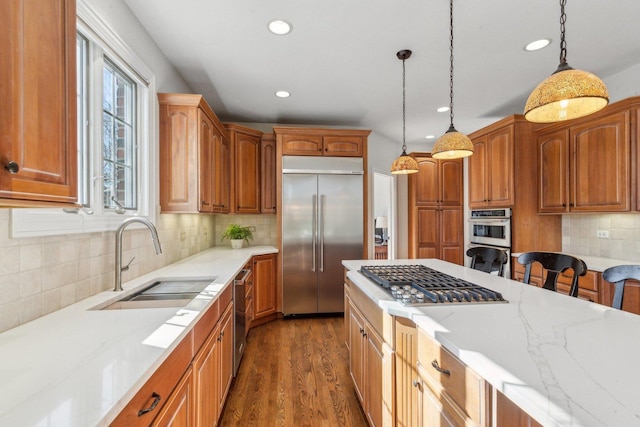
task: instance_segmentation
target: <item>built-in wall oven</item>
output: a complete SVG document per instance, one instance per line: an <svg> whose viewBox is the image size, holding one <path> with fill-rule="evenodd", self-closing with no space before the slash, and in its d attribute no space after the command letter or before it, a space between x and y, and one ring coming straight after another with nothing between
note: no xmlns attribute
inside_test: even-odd
<svg viewBox="0 0 640 427"><path fill-rule="evenodd" d="M505 277L509 278L511 274L511 209L509 208L494 209L471 210L469 217L469 247L482 246L496 247L503 250L507 251L508 261L505 267Z"/></svg>

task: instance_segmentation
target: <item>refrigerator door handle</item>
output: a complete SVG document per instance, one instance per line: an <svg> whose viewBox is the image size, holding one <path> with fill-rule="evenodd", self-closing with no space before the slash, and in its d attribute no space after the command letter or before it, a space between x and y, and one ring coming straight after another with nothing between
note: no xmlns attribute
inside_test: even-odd
<svg viewBox="0 0 640 427"><path fill-rule="evenodd" d="M319 229L320 241L320 255L319 268L320 272L324 272L324 216L325 212L324 211L326 195L322 195L320 196L319 217L319 225L320 231Z"/></svg>
<svg viewBox="0 0 640 427"><path fill-rule="evenodd" d="M312 272L316 272L316 257L317 235L317 196L314 194L312 197L312 269L311 267Z"/></svg>

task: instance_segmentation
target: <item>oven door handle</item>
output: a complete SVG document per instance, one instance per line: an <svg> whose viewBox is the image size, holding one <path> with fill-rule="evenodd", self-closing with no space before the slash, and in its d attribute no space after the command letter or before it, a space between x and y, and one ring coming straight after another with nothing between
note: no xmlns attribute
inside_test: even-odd
<svg viewBox="0 0 640 427"><path fill-rule="evenodd" d="M492 219L485 219L469 218L468 222L477 224L482 225L506 224L510 222L510 218Z"/></svg>

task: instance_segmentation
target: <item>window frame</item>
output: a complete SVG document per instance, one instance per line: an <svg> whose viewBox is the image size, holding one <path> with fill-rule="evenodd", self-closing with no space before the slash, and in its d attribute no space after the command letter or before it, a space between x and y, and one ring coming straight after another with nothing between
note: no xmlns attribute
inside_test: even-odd
<svg viewBox="0 0 640 427"><path fill-rule="evenodd" d="M85 179L86 185L92 187L88 190L89 200L83 200L82 184L78 186L80 208L12 209L11 218L11 237L28 237L110 231L115 230L126 218L134 216L144 217L153 221L157 218L158 194L158 157L158 109L154 75L139 58L123 41L83 0L78 0L77 5L77 32L88 40L87 58L88 76L85 88L89 94L91 105L86 112L85 106L78 106L78 114L82 114L87 121L87 145L78 144L79 163L88 158L88 175ZM105 55L113 65L126 72L136 85L137 155L137 169L136 183L137 210L126 209L125 214L116 214L116 208L103 207L102 164L102 67ZM90 145L94 146L87 155L86 150ZM81 173L79 168L78 179L81 179ZM101 141L96 148L96 141ZM78 134L80 140L82 130Z"/></svg>

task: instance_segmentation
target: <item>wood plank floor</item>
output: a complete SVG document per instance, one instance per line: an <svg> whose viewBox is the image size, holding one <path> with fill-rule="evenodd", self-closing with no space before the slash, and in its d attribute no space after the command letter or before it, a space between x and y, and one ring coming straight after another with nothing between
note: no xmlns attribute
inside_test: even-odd
<svg viewBox="0 0 640 427"><path fill-rule="evenodd" d="M340 316L319 318L299 318L274 321L250 330L245 354L237 376L231 390L220 421L220 426L272 426L287 427L318 426L327 427L348 426L363 427L367 426L362 410L356 397L348 366L348 352L344 343L344 319Z"/></svg>

